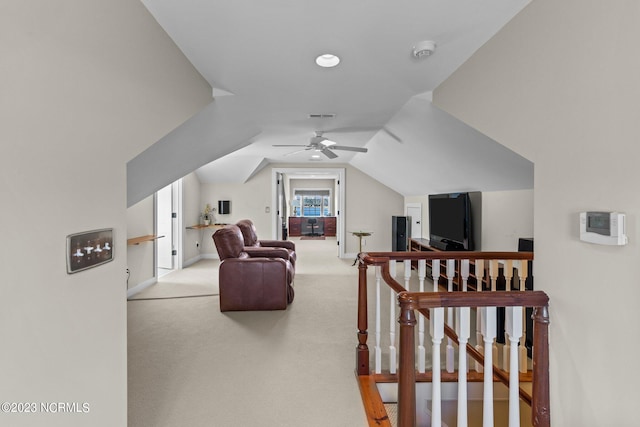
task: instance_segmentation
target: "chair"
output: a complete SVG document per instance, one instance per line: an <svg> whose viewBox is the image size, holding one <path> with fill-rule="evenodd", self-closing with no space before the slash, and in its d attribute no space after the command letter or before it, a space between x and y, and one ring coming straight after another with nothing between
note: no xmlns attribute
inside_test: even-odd
<svg viewBox="0 0 640 427"><path fill-rule="evenodd" d="M307 221L311 228L311 231L310 236L317 236L317 234L315 232L315 228L317 225L317 219L315 218L309 218Z"/></svg>
<svg viewBox="0 0 640 427"><path fill-rule="evenodd" d="M263 248L285 248L289 254L289 260L294 267L297 257L295 249L295 243L288 240L262 240L258 239L256 228L252 221L248 219L244 219L237 222L236 224L240 229L244 238L245 251L256 254L256 251Z"/></svg>
<svg viewBox="0 0 640 427"><path fill-rule="evenodd" d="M284 248L264 248L257 257L245 251L244 240L239 227L235 225L228 225L216 231L212 236L221 261L219 269L220 311L277 310L284 310L294 299L293 281L294 275L294 269L289 260L289 252Z"/></svg>

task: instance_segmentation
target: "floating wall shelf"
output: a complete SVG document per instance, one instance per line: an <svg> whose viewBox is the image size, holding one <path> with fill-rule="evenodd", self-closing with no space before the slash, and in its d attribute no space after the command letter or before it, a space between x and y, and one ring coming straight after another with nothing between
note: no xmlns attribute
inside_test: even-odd
<svg viewBox="0 0 640 427"><path fill-rule="evenodd" d="M131 246L132 245L138 245L141 243L153 241L166 236L146 235L145 236L141 236L128 239L127 241L127 245Z"/></svg>
<svg viewBox="0 0 640 427"><path fill-rule="evenodd" d="M186 229L193 229L198 230L208 228L221 228L228 224L216 223L215 224L211 224L207 225L201 224L191 226L187 226Z"/></svg>

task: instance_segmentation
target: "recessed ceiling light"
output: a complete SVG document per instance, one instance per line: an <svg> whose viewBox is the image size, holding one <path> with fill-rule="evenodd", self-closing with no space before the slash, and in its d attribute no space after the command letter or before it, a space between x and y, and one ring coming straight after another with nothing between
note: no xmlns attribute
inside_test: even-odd
<svg viewBox="0 0 640 427"><path fill-rule="evenodd" d="M320 158L320 156L318 155L312 155L311 158Z"/></svg>
<svg viewBox="0 0 640 427"><path fill-rule="evenodd" d="M329 68L334 67L338 65L341 59L337 56L332 54L324 54L319 56L316 59L316 64L320 66L320 67Z"/></svg>

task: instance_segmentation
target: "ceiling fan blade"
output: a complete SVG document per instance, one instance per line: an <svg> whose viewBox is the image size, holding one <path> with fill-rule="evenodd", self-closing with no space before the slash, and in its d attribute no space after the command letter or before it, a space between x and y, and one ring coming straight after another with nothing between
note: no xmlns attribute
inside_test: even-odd
<svg viewBox="0 0 640 427"><path fill-rule="evenodd" d="M346 126L348 127L334 128L323 131L323 133L329 134L336 133L353 133L376 132L380 130L383 126Z"/></svg>
<svg viewBox="0 0 640 427"><path fill-rule="evenodd" d="M330 159L334 159L338 157L338 156L329 149L325 147L321 151L324 155Z"/></svg>
<svg viewBox="0 0 640 427"><path fill-rule="evenodd" d="M356 147L346 146L332 145L330 148L332 149L350 151L365 153L369 151L368 150L367 148Z"/></svg>
<svg viewBox="0 0 640 427"><path fill-rule="evenodd" d="M288 153L287 153L282 156L288 156L296 154L302 152L307 151L310 149L308 148L303 148L305 149L298 150Z"/></svg>
<svg viewBox="0 0 640 427"><path fill-rule="evenodd" d="M275 144L271 146L274 147L305 147L308 145L306 144Z"/></svg>

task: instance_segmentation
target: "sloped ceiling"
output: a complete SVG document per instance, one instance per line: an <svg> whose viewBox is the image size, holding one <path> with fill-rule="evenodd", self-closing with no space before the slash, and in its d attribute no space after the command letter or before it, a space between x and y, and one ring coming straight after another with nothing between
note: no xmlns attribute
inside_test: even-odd
<svg viewBox="0 0 640 427"><path fill-rule="evenodd" d="M429 103L427 94L443 81L527 4L529 0L398 0L295 2L288 0L256 1L142 0L148 9L214 89L215 101L202 112L131 161L128 166L129 205L196 168L201 180L244 182L265 165L308 162L313 151L299 151L300 147L272 147L276 144L307 145L315 131L325 131L327 136L339 144L368 148L367 154L339 151L336 159L320 158L325 165L349 163L402 194L426 194L430 189L468 187L470 178L480 190L497 187L496 181L511 182L520 187L524 181L532 182L532 167L521 168L522 158L499 152L503 149L445 114L424 105ZM322 69L314 63L316 56L329 52L339 55L343 61L334 69ZM413 45L424 40L433 40L437 46L432 56L419 58L413 56ZM460 175L448 174L437 166L456 162ZM423 167L427 151L434 174L417 174ZM507 176L496 176L494 157L499 159ZM309 114L336 114L332 119L310 119ZM477 156L478 150L489 150L493 156Z"/></svg>
<svg viewBox="0 0 640 427"><path fill-rule="evenodd" d="M431 93L411 99L368 143L369 153L354 157L351 164L403 195L410 196L462 191L495 191L533 188L533 163L482 134L434 106L431 101Z"/></svg>

